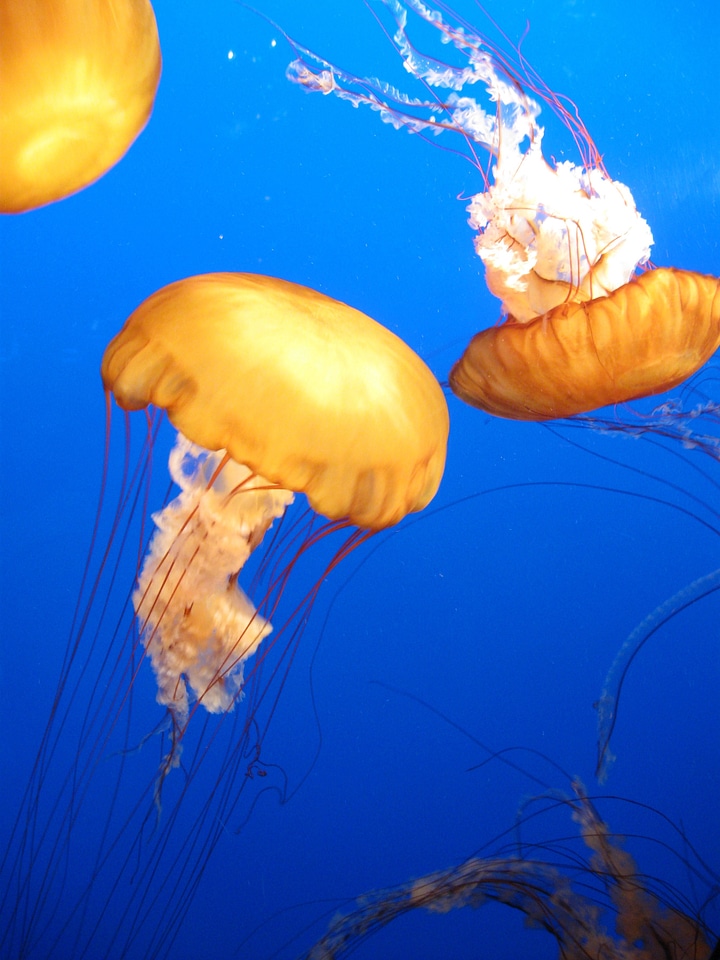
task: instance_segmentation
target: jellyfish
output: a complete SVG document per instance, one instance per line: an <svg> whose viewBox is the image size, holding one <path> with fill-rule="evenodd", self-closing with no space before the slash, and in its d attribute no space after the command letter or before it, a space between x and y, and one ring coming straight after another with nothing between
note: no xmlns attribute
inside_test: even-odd
<svg viewBox="0 0 720 960"><path fill-rule="evenodd" d="M648 269L653 237L627 186L611 178L573 103L550 91L518 51L516 57L495 47L487 38L442 3L437 10L419 0L381 0L395 22L394 44L408 73L425 87L426 97L413 97L380 80L355 78L290 40L298 57L288 67L288 78L307 91L328 94L377 110L384 121L426 138L450 130L463 136L485 187L470 200L468 221L477 234L474 246L484 265L487 287L500 301L505 321L476 335L450 372L449 385L460 399L493 415L526 421L562 418L670 390L696 372L720 345L720 280L686 271ZM543 155L544 128L537 121L542 108L534 96L552 109L569 129L581 154L581 162L549 162ZM456 67L419 51L408 33L408 9L436 30L444 43L457 49L466 63ZM476 83L485 87L491 108L487 109L467 92ZM491 158L489 168L477 154L476 144Z"/></svg>
<svg viewBox="0 0 720 960"><path fill-rule="evenodd" d="M161 55L154 13L149 0L30 0L26 3L2 0L0 11L0 213L24 212L71 195L98 179L122 158L147 122L152 109L161 71Z"/></svg>
<svg viewBox="0 0 720 960"><path fill-rule="evenodd" d="M266 743L321 584L364 541L426 506L438 490L445 462L448 416L444 393L428 367L402 340L363 313L306 287L263 275L218 273L186 278L159 290L136 309L105 352L101 371L110 413L112 396L124 411L148 410L138 441L129 412L114 514L109 496L114 484L105 469L90 576L82 596L51 715L7 850L1 860L0 910L10 919L0 933L0 950L9 955L56 957L73 945L72 956L160 956L172 944L214 849L227 835L242 830L261 794L284 803L292 791L291 779ZM154 496L154 459L163 446L166 417L178 431L169 455L171 494L164 476L159 482L164 492L149 538L146 505ZM79 828L85 810L101 811L102 829L93 847ZM69 773L56 767L68 737L77 753ZM75 901L69 903L61 878L72 864ZM119 585L130 562L135 583L124 601ZM162 718L151 714L153 676ZM320 573L306 563L317 555Z"/></svg>
<svg viewBox="0 0 720 960"><path fill-rule="evenodd" d="M673 880L666 884L641 872L634 859L600 815L578 778L572 782L574 799L550 801L551 805L566 804L590 856L584 859L578 851L570 849L565 840L531 845L528 850L503 848L489 856L473 856L454 867L431 873L393 889L372 892L359 899L355 909L334 919L325 935L303 955L307 960L331 960L356 951L359 945L394 921L416 910L442 915L465 907L480 908L489 903L503 904L524 915L527 925L550 934L557 944L559 957L566 960L715 960L720 950L720 943L699 912L695 915L673 896ZM698 856L697 864L684 863L694 877L712 883L716 878Z"/></svg>
<svg viewBox="0 0 720 960"><path fill-rule="evenodd" d="M362 313L312 290L274 278L247 274L209 274L189 278L159 290L138 308L106 350L102 366L103 384L125 411L152 405L164 409L179 432L170 460L170 474L182 493L153 518L157 527L133 597L142 635L159 684L158 701L171 710L177 730L183 730L189 715L188 691L209 712L228 711L243 688L243 664L272 629L236 583L242 567L275 520L282 517L298 491L306 496L313 510L334 524L376 531L397 523L408 513L423 509L437 491L444 465L449 420L441 388L424 363L398 338Z"/></svg>

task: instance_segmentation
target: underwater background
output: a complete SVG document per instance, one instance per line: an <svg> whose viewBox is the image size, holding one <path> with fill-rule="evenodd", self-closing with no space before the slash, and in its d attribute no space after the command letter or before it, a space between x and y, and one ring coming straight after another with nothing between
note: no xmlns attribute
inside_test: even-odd
<svg viewBox="0 0 720 960"><path fill-rule="evenodd" d="M458 863L513 826L520 804L550 788L570 793L568 778L536 754L516 750L511 767L490 754L510 747L540 752L582 782L647 875L662 879L699 910L709 892L662 843L692 858L678 833L643 805L654 807L681 829L713 871L720 871L719 597L716 592L674 617L646 643L627 676L612 745L618 757L602 787L595 781L597 700L612 662L629 633L660 604L720 565L720 463L703 452L626 436L493 419L449 396L452 432L442 489L427 510L361 548L329 576L317 600L263 747L263 757L284 771L230 817L179 922L161 893L148 909L173 921L172 955L178 959L291 957L301 953L356 896ZM467 198L483 188L477 170L460 156L383 125L376 114L321 95L307 95L284 78L292 52L278 29L232 0L155 0L164 71L151 121L126 157L97 183L64 201L2 221L0 427L2 431L0 707L3 719L0 825L5 836L13 822L53 700L88 549L103 466L105 409L98 368L104 347L138 303L165 283L205 271L258 271L310 286L368 313L407 340L442 381L473 332L498 320L499 305L487 291L466 215ZM511 40L523 39L523 53L549 86L574 100L612 176L627 184L654 234L653 262L717 275L720 269L720 112L715 88L720 9L708 0L646 4L630 0L489 3L485 6ZM381 958L557 956L553 940L501 905L440 915L413 913L371 939L356 955ZM356 74L402 83L405 71L362 0L259 0L258 8L299 42ZM136 690L134 722L150 734L162 717L149 675ZM559 121L545 114L545 151L557 160L578 158ZM577 832L565 810L531 824L535 842ZM89 953L89 957L155 957L140 937L126 953ZM467 0L455 8L488 30L482 10ZM76 829L91 839L97 827L87 809ZM97 899L123 899L106 876ZM704 376L705 393L720 400L714 376ZM59 934L56 956L78 956ZM141 751L123 758L129 778ZM718 932L717 901L706 916ZM60 744L72 764L73 738ZM72 897L72 867L63 880Z"/></svg>

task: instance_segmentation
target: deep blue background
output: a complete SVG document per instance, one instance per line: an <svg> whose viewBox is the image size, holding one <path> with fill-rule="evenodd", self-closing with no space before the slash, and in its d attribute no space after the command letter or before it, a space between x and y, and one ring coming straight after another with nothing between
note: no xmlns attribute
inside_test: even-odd
<svg viewBox="0 0 720 960"><path fill-rule="evenodd" d="M231 957L256 925L268 921L239 954L263 958L340 900L456 863L512 823L519 801L538 788L498 763L468 773L486 754L426 709L371 682L380 679L426 700L496 750L516 744L543 751L598 792L650 803L683 827L709 863L720 869L718 596L678 617L647 645L628 680L615 741L618 759L606 788L594 783L595 701L616 651L632 628L665 599L720 564L719 519L704 511L715 531L666 505L608 491L545 485L478 494L503 485L566 480L653 495L699 512L703 508L659 483L583 453L539 426L492 420L449 397L452 426L446 479L427 517L405 524L366 560L333 605L311 675L324 742L312 774L289 805L262 797L245 831L220 843L175 945L178 959ZM103 459L104 404L98 369L104 346L139 302L163 284L190 274L219 270L259 271L315 287L368 313L399 333L443 379L472 332L497 320L498 306L486 291L462 199L482 188L471 164L380 123L378 115L292 87L283 75L291 54L278 31L230 0L156 0L165 68L151 122L127 156L97 184L64 202L0 222L2 242L2 497L2 644L0 658L2 824L9 824L49 709L88 544ZM720 270L720 117L715 86L720 17L715 3L566 0L556 3L488 2L488 10L514 40L530 25L523 52L550 86L575 100L612 176L628 184L655 234L654 262L718 274ZM549 937L524 929L512 911L493 910L405 920L372 941L363 957L555 956ZM258 0L258 6L298 40L355 73L404 81L392 50L361 0ZM296 783L314 754L317 736L310 710L310 665L328 604L362 557L357 556L324 587L266 747ZM718 489L687 465L697 463L719 482L718 463L679 447L680 460L637 442L583 433L571 437L616 460L646 468L716 508ZM598 804L616 831L651 834L661 827L628 804ZM677 862L643 846L643 868L699 899ZM559 159L571 156L564 133L551 121L545 148ZM457 9L486 26L471 0L458 0ZM543 766L543 777L566 790L562 777ZM307 933L284 956L313 940Z"/></svg>

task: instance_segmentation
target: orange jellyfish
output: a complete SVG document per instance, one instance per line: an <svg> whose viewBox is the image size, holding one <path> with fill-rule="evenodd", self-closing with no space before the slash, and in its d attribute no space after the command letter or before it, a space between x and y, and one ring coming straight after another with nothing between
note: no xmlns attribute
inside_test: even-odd
<svg viewBox="0 0 720 960"><path fill-rule="evenodd" d="M157 528L139 577L134 603L144 643L158 682L158 701L170 709L178 732L187 725L191 697L212 713L228 710L243 690L243 664L272 629L237 584L238 574L275 519L282 517L297 492L305 494L313 510L337 524L378 531L425 507L438 489L444 466L449 417L441 388L424 363L395 335L360 312L315 291L274 278L248 274L209 274L186 279L159 290L138 308L106 350L102 365L103 383L123 409L136 410L151 405L164 409L179 432L169 471L182 493L154 518Z"/></svg>
<svg viewBox="0 0 720 960"><path fill-rule="evenodd" d="M122 158L145 125L151 113L161 71L161 56L155 17L149 0L0 0L0 212L13 213L26 211L68 196L98 179Z"/></svg>
<svg viewBox="0 0 720 960"><path fill-rule="evenodd" d="M365 314L310 289L266 276L221 273L191 277L161 289L138 307L106 350L101 369L108 400L108 452L90 559L49 722L5 853L0 852L0 954L11 956L166 956L217 844L243 826L262 793L284 803L311 765L312 736L283 752L268 736L278 711L312 709L311 695L286 707L282 695L295 678L290 667L307 653L300 643L320 585L357 545L431 501L443 475L449 417L443 391L428 367L402 340ZM122 470L108 469L114 458L110 394L127 411L150 406L139 438L126 415ZM154 462L166 441L165 417L180 431L169 458L174 495ZM89 809L102 821L92 838L80 829ZM146 512L156 496L159 506L150 537ZM73 900L62 881L73 874Z"/></svg>
<svg viewBox="0 0 720 960"><path fill-rule="evenodd" d="M418 0L382 0L395 22L394 44L408 73L425 87L425 97L413 97L381 81L353 77L290 41L298 56L288 69L288 77L306 90L334 94L356 105L364 104L379 112L383 120L427 139L448 130L462 134L485 187L470 200L470 224L478 233L474 245L485 267L487 288L501 300L506 322L478 333L449 375L450 386L461 399L494 415L529 421L565 417L671 389L697 371L720 344L720 280L678 270L659 270L635 279L636 270L648 264L653 236L625 184L612 180L573 103L549 90L518 50L515 56L500 49L442 2L437 10ZM547 162L542 151L544 130L537 120L541 110L539 100L557 114L570 131L579 150L581 162ZM440 33L442 41L459 51L465 65L453 66L415 48L408 32L408 9ZM486 88L489 110L467 92L476 85ZM490 156L489 165L476 154L477 144Z"/></svg>

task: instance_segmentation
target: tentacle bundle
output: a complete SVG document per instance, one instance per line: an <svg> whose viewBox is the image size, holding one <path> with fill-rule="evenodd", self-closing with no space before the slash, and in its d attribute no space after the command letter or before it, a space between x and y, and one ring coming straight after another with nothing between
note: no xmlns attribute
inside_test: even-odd
<svg viewBox="0 0 720 960"><path fill-rule="evenodd" d="M230 459L223 465L225 451L208 452L179 434L169 462L171 476L182 492L153 518L156 528L133 598L142 637L158 683L157 702L169 707L177 724L182 727L188 718L190 697L197 698L210 713L230 710L242 689L244 663L273 628L257 611L237 582L237 575L274 520L282 516L294 497L290 491L277 487Z"/></svg>

